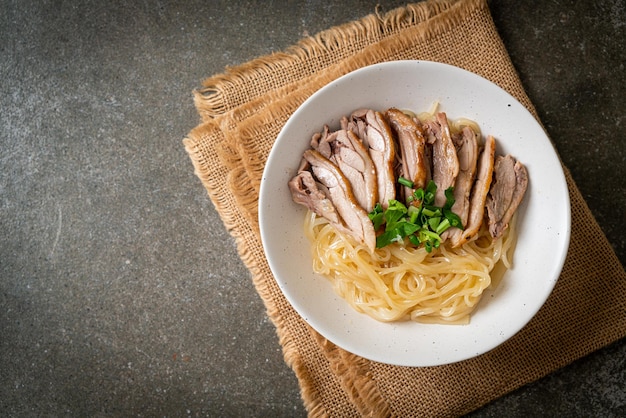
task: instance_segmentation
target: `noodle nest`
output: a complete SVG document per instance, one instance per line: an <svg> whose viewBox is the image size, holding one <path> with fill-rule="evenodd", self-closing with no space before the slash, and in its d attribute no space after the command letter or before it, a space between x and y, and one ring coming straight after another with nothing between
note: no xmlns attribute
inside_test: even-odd
<svg viewBox="0 0 626 418"><path fill-rule="evenodd" d="M476 239L458 248L452 248L444 242L439 248L429 253L422 247L395 243L375 250L373 254L363 245L356 244L349 238L342 235L326 220L309 211L304 224L305 233L311 244L314 272L325 276L332 282L335 292L344 299L357 311L368 315L377 320L385 322L407 320L426 323L467 324L485 290L491 285L493 272L511 267L508 256L514 244L515 230L515 216L503 236L495 241L491 237L484 223Z"/></svg>

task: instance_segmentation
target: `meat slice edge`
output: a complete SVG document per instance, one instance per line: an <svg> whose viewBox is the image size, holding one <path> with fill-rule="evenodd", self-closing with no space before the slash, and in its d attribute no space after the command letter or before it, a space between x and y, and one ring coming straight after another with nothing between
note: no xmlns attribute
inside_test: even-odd
<svg viewBox="0 0 626 418"><path fill-rule="evenodd" d="M401 190L405 201L412 195L414 190L421 188L425 188L429 177L429 164L427 160L425 151L426 141L421 128L412 118L396 108L390 108L385 113L392 131L395 135L400 150L398 171L401 176L413 182L414 188L404 186Z"/></svg>
<svg viewBox="0 0 626 418"><path fill-rule="evenodd" d="M489 219L489 232L494 239L499 239L508 227L509 223L516 211L524 196L528 186L528 175L526 167L520 162L510 155L497 157L494 166L494 179L487 197L487 211Z"/></svg>
<svg viewBox="0 0 626 418"><path fill-rule="evenodd" d="M368 212L372 211L378 199L378 187L376 169L365 144L358 136L351 131L342 129L331 133L325 125L323 132L314 135L311 141L311 146L323 156L338 166L350 183L352 190L357 202Z"/></svg>
<svg viewBox="0 0 626 418"><path fill-rule="evenodd" d="M325 218L334 225L341 224L340 218L332 202L329 198L328 190L314 179L313 174L309 171L300 171L297 175L292 178L288 183L291 192L292 200L296 203L304 206L316 214Z"/></svg>
<svg viewBox="0 0 626 418"><path fill-rule="evenodd" d="M477 164L477 169L476 178L471 192L468 219L458 244L460 246L474 239L477 235L483 223L486 201L492 182L496 143L494 136L487 136Z"/></svg>
<svg viewBox="0 0 626 418"><path fill-rule="evenodd" d="M460 138L456 145L457 155L459 163L459 172L455 181L453 194L456 201L451 208L452 212L458 215L463 226L467 225L470 207L470 194L475 179L478 154L478 139L476 134L471 128L466 126L462 130ZM462 236L463 230L456 227L452 227L444 232L441 236L442 240L450 239L453 247L458 247L462 241Z"/></svg>
<svg viewBox="0 0 626 418"><path fill-rule="evenodd" d="M382 113L369 109L359 109L351 114L349 118L343 118L341 124L343 129L352 131L359 137L368 148L369 154L374 164L376 171L378 194L377 200L385 210L388 206L388 201L396 198L394 164L396 156L396 145L390 128Z"/></svg>
<svg viewBox="0 0 626 418"><path fill-rule="evenodd" d="M340 169L331 161L315 150L308 150L303 153L303 158L306 162L310 170L300 171L289 183L290 188L294 202L306 206L317 214L327 219L339 232L353 237L356 241L365 245L370 252L374 252L376 244L376 236L373 225L366 212L355 199L349 182Z"/></svg>
<svg viewBox="0 0 626 418"><path fill-rule="evenodd" d="M446 202L445 191L450 187L454 186L455 181L459 171L459 163L454 144L451 136L446 114L440 111L436 116L435 120L427 123L429 138L429 142L432 142L432 174L433 180L437 186L437 190L435 196L435 206L444 206Z"/></svg>

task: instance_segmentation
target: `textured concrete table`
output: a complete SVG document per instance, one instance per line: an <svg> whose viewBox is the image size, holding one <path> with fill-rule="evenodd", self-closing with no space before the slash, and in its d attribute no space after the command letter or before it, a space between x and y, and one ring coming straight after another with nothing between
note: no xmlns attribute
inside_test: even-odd
<svg viewBox="0 0 626 418"><path fill-rule="evenodd" d="M255 57L283 49L303 37L373 12L376 1L278 1L98 2L0 1L0 416L104 416L108 415L219 416L304 416L297 381L284 362L274 330L228 235L194 172L180 141L198 121L190 93L206 77ZM626 140L624 136L626 108L626 10L623 2L604 0L596 2L520 2L508 0L490 2L494 19L514 63L551 137L622 263L626 263L626 186ZM476 411L472 416L614 416L626 413L626 342L620 341ZM404 4L399 1L382 1L382 11Z"/></svg>

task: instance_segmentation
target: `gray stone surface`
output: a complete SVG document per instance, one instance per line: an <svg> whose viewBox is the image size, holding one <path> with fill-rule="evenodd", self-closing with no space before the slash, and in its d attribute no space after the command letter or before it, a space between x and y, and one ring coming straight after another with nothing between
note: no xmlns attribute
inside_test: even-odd
<svg viewBox="0 0 626 418"><path fill-rule="evenodd" d="M230 238L194 172L180 141L198 121L190 93L204 78L247 60L285 48L305 36L366 15L375 9L377 1L156 1L134 2L1 0L0 11L0 416L304 416L296 378L284 363L275 331ZM580 2L560 0L548 2L491 1L495 22L525 85L551 137L622 263L626 263L626 187L625 105L626 7L623 1ZM626 414L626 343L622 340L476 411L472 416L617 416ZM399 1L382 1L383 10L403 4Z"/></svg>

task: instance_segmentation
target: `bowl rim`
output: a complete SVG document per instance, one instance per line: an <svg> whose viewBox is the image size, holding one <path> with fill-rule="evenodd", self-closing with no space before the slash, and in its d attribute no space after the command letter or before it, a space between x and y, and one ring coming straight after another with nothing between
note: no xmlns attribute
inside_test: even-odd
<svg viewBox="0 0 626 418"><path fill-rule="evenodd" d="M401 60L380 63L360 68L342 76L322 87L305 100L290 117L281 130L269 154L261 182L259 197L259 211L258 216L262 243L270 269L279 287L289 303L304 320L325 338L348 351L374 361L403 366L431 366L451 363L471 358L489 351L498 346L521 330L536 314L550 295L561 273L567 253L570 239L571 213L567 184L561 164L555 149L541 125L523 105L509 93L491 81L474 73L448 64L419 60ZM301 123L302 115L315 103L343 84L357 82L373 73L383 74L389 71L403 71L402 68L418 71L426 68L444 73L448 76L452 73L471 83L477 83L482 88L498 92L509 105L515 107L515 111L522 112L525 118L533 121L535 131L542 133L543 150L551 154L547 158L551 163L558 162L558 167L553 167L559 176L555 181L555 188L560 192L562 222L559 232L561 246L552 258L551 275L543 292L535 301L532 308L525 311L526 316L522 321L517 320L515 327L487 344L466 353L444 358L431 358L427 360L396 359L380 354L380 349L369 350L357 342L350 344L335 331L329 331L325 325L315 318L308 306L303 306L302 299L293 295L295 279L285 279L279 260L272 256L276 254L276 250L271 248L274 244L270 238L276 229L267 223L268 216L272 216L268 211L268 199L276 190L272 190L271 180L277 176L269 163L283 158L284 148L288 142L286 137L296 124ZM406 328L406 323L388 323L388 327L402 330ZM458 327L455 325L442 325L439 327ZM297 280L304 279L301 274ZM481 121L475 121L482 127ZM286 181L282 187L287 188ZM433 328L433 324L425 327Z"/></svg>

